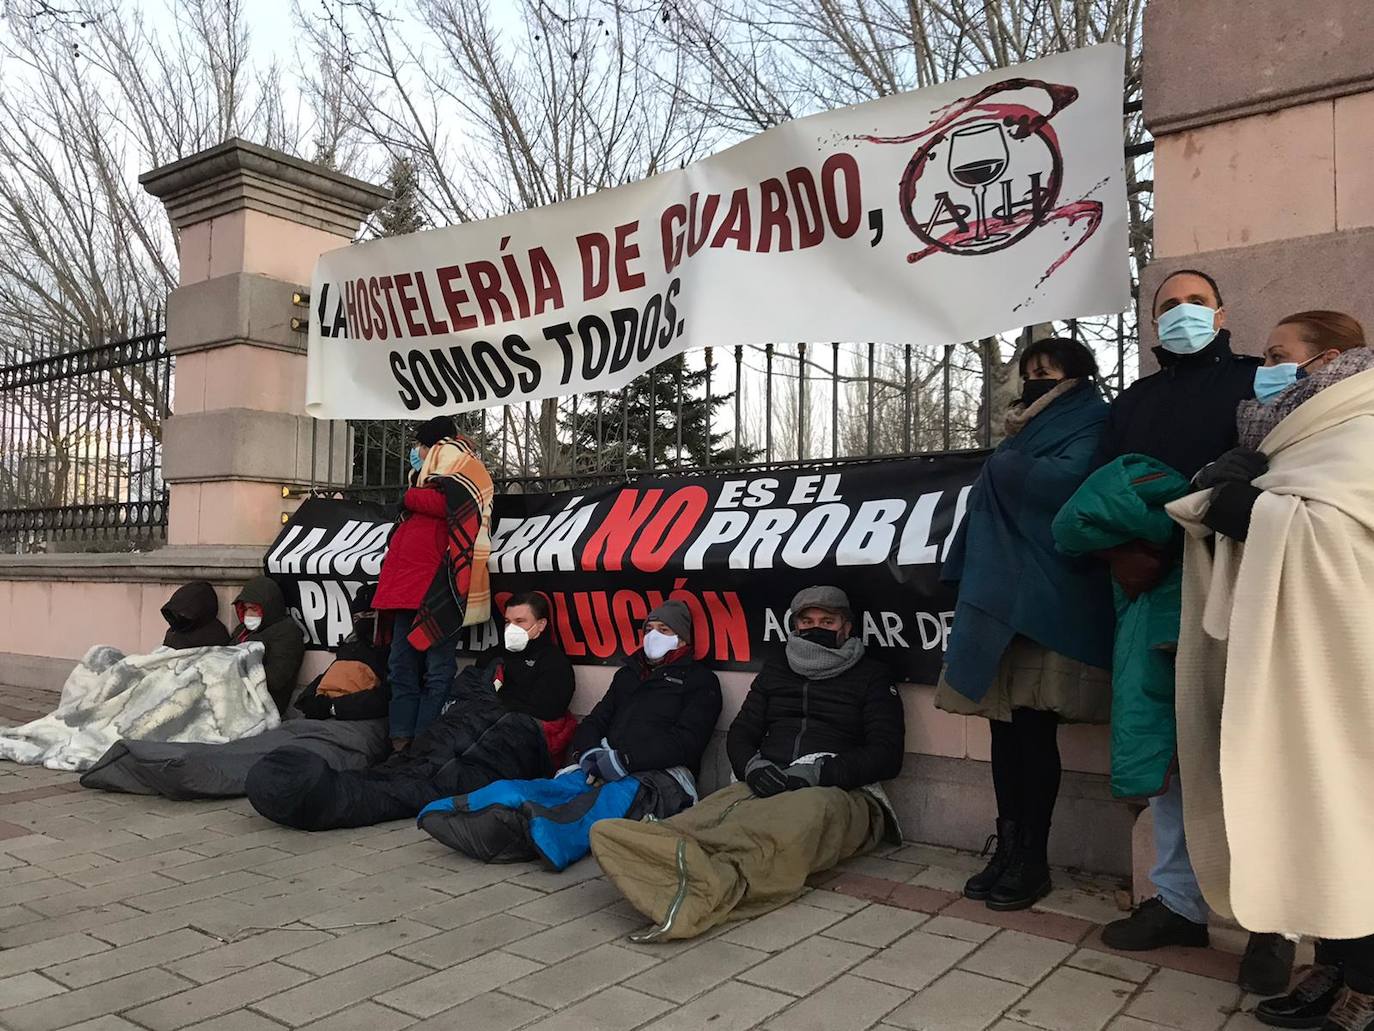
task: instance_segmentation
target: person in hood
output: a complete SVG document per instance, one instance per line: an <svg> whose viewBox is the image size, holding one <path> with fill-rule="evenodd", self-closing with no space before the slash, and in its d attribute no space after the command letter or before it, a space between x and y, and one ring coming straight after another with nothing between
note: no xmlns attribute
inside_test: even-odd
<svg viewBox="0 0 1374 1031"><path fill-rule="evenodd" d="M306 718L354 720L382 719L388 717L390 696L387 674L387 645L378 639L377 615L373 606L375 584L365 584L351 600L352 632L338 645L331 665L304 689L296 701L296 706Z"/></svg>
<svg viewBox="0 0 1374 1031"><path fill-rule="evenodd" d="M419 813L419 827L446 845L485 863L541 859L550 869L562 869L588 854L590 831L601 819L667 817L693 804L697 799L696 776L723 704L717 676L693 657L693 620L685 603L669 600L650 612L644 623L641 647L616 674L606 694L577 729L572 741L572 764L555 777L529 781L496 781L480 790L434 802Z"/></svg>
<svg viewBox="0 0 1374 1031"><path fill-rule="evenodd" d="M1204 271L1183 268L1162 280L1152 301L1152 322L1160 345L1154 350L1161 369L1126 388L1112 403L1098 456L1103 465L1129 455L1145 455L1202 486L1205 468L1239 444L1236 415L1239 404L1254 398L1259 357L1234 354L1226 325L1226 311L1218 283ZM1183 816L1183 787L1175 769L1164 770L1162 790L1148 799L1153 815L1156 857L1150 876L1159 894L1138 907L1130 917L1108 924L1102 937L1107 946L1125 951L1147 950L1172 945L1203 947L1209 943L1208 910L1188 853ZM1130 601L1156 591L1176 597L1181 576L1182 538L1178 532L1167 546L1132 539L1103 553L1115 582ZM1239 985L1256 994L1272 994L1288 985L1294 957L1293 944L1277 934L1251 935L1240 970ZM1172 672L1167 671L1150 689L1159 697L1171 699L1174 691ZM1139 707L1118 696L1114 708L1125 713ZM1160 719L1174 721L1172 700L1162 705Z"/></svg>
<svg viewBox="0 0 1374 1031"><path fill-rule="evenodd" d="M160 610L169 628L163 640L163 646L179 650L202 647L225 646L230 643L229 633L218 618L219 600L211 584L205 581L194 581L179 587Z"/></svg>
<svg viewBox="0 0 1374 1031"><path fill-rule="evenodd" d="M239 622L229 637L234 646L258 641L264 645L264 671L268 689L280 713L284 715L290 703L305 651L304 637L300 628L288 613L280 587L269 577L264 575L248 580L232 604Z"/></svg>
<svg viewBox="0 0 1374 1031"><path fill-rule="evenodd" d="M959 595L936 699L937 707L956 714L986 717L991 729L992 777L997 806L996 847L986 868L965 883L964 895L997 910L1027 909L1052 890L1047 845L1062 772L1057 736L1060 722L1108 723L1114 622L1110 580L1100 562L1068 557L1055 549L1050 527L1055 516L1091 472L1108 409L1096 385L1096 360L1086 345L1070 339L1049 338L1032 343L1020 356L1023 397L1006 418L1007 437L983 466L942 571L942 580L958 584Z"/></svg>
<svg viewBox="0 0 1374 1031"><path fill-rule="evenodd" d="M900 773L904 751L904 712L892 675L883 665L867 657L862 642L853 635L853 612L847 595L835 586L815 586L800 591L792 601L789 638L782 654L766 659L727 735L727 754L738 783L715 793L691 809L661 823L645 824L623 820L602 821L592 828L592 848L603 869L637 909L658 925L638 940L665 940L694 936L728 919L760 915L800 895L809 876L900 835L878 783Z"/></svg>

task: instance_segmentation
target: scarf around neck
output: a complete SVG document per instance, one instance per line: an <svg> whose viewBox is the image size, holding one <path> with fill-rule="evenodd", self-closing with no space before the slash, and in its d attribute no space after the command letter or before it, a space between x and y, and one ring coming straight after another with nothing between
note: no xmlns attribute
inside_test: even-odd
<svg viewBox="0 0 1374 1031"><path fill-rule="evenodd" d="M1073 390L1083 380L1080 378L1063 379L1053 388L1029 406L1023 405L1019 400L1009 409L1004 418L1004 426L1007 437L1013 436L1020 432L1034 417L1042 412L1056 400Z"/></svg>
<svg viewBox="0 0 1374 1031"><path fill-rule="evenodd" d="M1237 426L1240 445L1255 449L1281 421L1322 390L1356 374L1374 367L1374 348L1358 347L1344 352L1330 363L1292 385L1267 404L1252 400L1241 401L1237 409Z"/></svg>
<svg viewBox="0 0 1374 1031"><path fill-rule="evenodd" d="M797 674L813 680L828 679L842 674L857 664L864 657L864 646L858 638L852 636L836 649L827 648L793 634L786 640L785 653L789 666Z"/></svg>

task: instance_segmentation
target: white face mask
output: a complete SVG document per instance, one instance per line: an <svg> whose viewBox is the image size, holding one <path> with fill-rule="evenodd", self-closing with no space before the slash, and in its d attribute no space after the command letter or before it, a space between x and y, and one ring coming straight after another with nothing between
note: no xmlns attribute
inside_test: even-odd
<svg viewBox="0 0 1374 1031"><path fill-rule="evenodd" d="M679 646L679 640L677 636L656 630L650 630L644 634L643 650L646 657L652 661L656 661L662 658Z"/></svg>
<svg viewBox="0 0 1374 1031"><path fill-rule="evenodd" d="M256 631L262 624L262 615L249 614L244 617L243 623L246 629L250 632Z"/></svg>
<svg viewBox="0 0 1374 1031"><path fill-rule="evenodd" d="M522 652L527 646L530 640L529 633L521 626L514 624L507 624L504 629L504 645L507 651L514 653Z"/></svg>

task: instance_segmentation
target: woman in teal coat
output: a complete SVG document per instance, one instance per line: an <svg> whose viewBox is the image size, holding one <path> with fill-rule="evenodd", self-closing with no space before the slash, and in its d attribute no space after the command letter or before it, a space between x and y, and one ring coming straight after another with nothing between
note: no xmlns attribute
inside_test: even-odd
<svg viewBox="0 0 1374 1031"><path fill-rule="evenodd" d="M1102 564L1058 553L1050 529L1056 513L1090 473L1109 409L1096 386L1097 366L1090 349L1075 340L1052 338L1033 343L1020 357L1023 396L1006 417L1007 438L990 457L969 496L967 513L941 574L960 588L936 705L949 712L987 717L992 730L992 771L998 809L996 848L986 869L966 882L965 895L1000 911L1027 908L1051 890L1047 841L1062 774L1056 734L1061 722L1107 723L1109 716L1113 618L1109 578Z"/></svg>

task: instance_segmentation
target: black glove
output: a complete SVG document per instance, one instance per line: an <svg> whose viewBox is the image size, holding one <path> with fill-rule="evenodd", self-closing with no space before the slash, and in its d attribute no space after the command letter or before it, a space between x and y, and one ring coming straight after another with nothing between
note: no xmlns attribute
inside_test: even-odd
<svg viewBox="0 0 1374 1031"><path fill-rule="evenodd" d="M1241 542L1247 539L1254 506L1262 492L1249 483L1232 482L1223 484L1214 492L1208 509L1202 520L1204 524L1216 532Z"/></svg>
<svg viewBox="0 0 1374 1031"><path fill-rule="evenodd" d="M1236 447L1227 452L1215 461L1201 470L1194 479L1194 486L1200 489L1215 487L1225 483L1235 482L1248 483L1268 470L1269 462L1267 456L1257 450L1241 447Z"/></svg>
<svg viewBox="0 0 1374 1031"><path fill-rule="evenodd" d="M313 719L326 719L331 717L331 698L313 693L301 695L295 704L305 717Z"/></svg>
<svg viewBox="0 0 1374 1031"><path fill-rule="evenodd" d="M756 797L765 798L788 791L788 778L778 766L756 755L750 762L746 769L745 781Z"/></svg>

